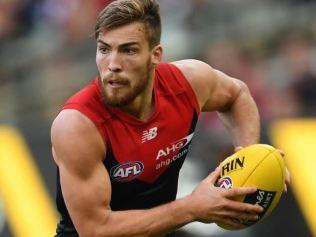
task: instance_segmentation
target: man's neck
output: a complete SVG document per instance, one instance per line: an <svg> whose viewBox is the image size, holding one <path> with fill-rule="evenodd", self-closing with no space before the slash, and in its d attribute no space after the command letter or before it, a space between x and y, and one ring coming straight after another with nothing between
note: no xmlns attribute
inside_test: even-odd
<svg viewBox="0 0 316 237"><path fill-rule="evenodd" d="M153 89L154 85L154 76L151 80L150 79L146 88L141 94L137 96L133 102L126 106L121 108L122 110L123 111L143 121L147 121L151 116L154 112L154 109L155 105Z"/></svg>

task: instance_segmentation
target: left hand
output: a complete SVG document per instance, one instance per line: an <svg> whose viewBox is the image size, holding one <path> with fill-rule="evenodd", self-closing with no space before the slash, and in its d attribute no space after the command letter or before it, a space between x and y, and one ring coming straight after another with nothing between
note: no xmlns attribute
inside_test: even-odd
<svg viewBox="0 0 316 237"><path fill-rule="evenodd" d="M287 167L286 167L285 171L286 175L285 177L284 192L287 193L288 189L289 184L290 186L291 178L290 173ZM277 149L280 154L283 158L285 157L285 153L282 150L278 149ZM240 146L236 146L238 147L235 147L234 152L236 152L242 149L244 147Z"/></svg>

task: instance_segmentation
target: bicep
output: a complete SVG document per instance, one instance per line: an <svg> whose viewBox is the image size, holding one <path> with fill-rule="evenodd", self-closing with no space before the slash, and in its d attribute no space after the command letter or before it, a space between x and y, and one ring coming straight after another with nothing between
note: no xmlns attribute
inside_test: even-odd
<svg viewBox="0 0 316 237"><path fill-rule="evenodd" d="M90 236L95 227L106 222L106 218L111 212L109 205L111 196L111 185L108 173L102 161L102 157L105 152L102 139L96 128L91 121L76 112L70 111L66 111L57 117L53 124L51 134L53 149L53 156L59 168L61 189L68 211L77 230L81 236Z"/></svg>
<svg viewBox="0 0 316 237"><path fill-rule="evenodd" d="M75 226L79 233L81 231L88 232L92 231L94 227L106 221L106 217L109 213L110 209L109 205L111 194L111 186L108 173L101 161L92 167L90 166L88 171L83 171L81 175L80 170L69 166L70 164L59 162L60 182L62 191L65 202L70 215ZM81 166L85 166L83 162Z"/></svg>
<svg viewBox="0 0 316 237"><path fill-rule="evenodd" d="M244 83L239 80L226 75L223 72L213 69L214 76L211 78L205 78L205 83L209 89L207 96L206 94L205 102L202 108L202 111L218 111L223 112L230 108L240 93Z"/></svg>

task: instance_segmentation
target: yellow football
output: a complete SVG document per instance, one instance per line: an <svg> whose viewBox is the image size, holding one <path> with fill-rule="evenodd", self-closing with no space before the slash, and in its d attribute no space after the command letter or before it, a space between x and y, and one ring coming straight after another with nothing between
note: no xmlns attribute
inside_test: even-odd
<svg viewBox="0 0 316 237"><path fill-rule="evenodd" d="M265 209L263 212L259 214L260 217L258 221L246 220L238 220L246 226L249 226L266 218L277 205L283 192L285 180L285 170L286 168L284 160L278 151L273 146L262 144L256 144L244 148L227 158L220 164L221 174L219 181L217 183L218 186L224 188L229 189L233 187L257 187L257 191L253 194L240 196L236 200L247 203L258 204ZM234 227L218 223L219 226L225 229L234 230Z"/></svg>

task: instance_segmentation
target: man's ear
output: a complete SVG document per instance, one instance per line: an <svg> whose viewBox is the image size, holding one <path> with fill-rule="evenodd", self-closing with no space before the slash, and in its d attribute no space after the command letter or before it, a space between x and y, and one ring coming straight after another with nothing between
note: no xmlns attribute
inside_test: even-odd
<svg viewBox="0 0 316 237"><path fill-rule="evenodd" d="M161 62L163 51L163 49L161 45L160 44L156 46L152 49L152 60L151 60L153 65L155 66L160 62Z"/></svg>

